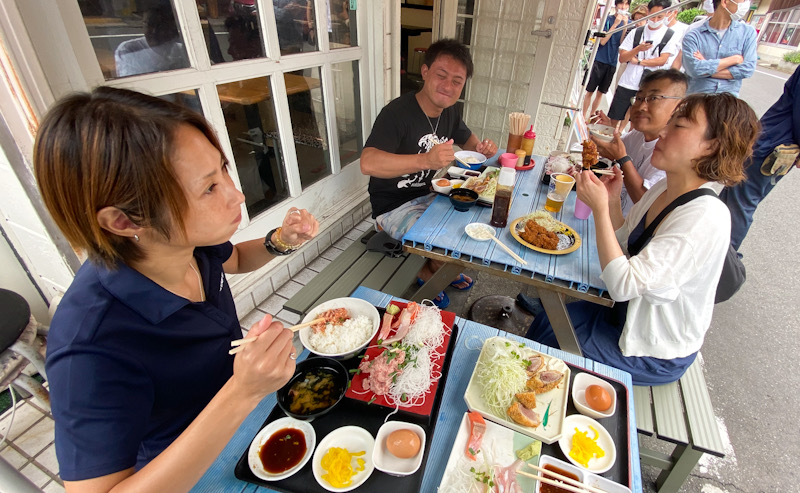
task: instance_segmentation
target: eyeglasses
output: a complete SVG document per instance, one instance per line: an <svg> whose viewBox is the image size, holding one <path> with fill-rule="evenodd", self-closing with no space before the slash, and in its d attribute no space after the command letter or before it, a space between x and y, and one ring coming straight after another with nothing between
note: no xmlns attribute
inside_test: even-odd
<svg viewBox="0 0 800 493"><path fill-rule="evenodd" d="M645 102L649 104L664 99L675 99L679 100L684 98L680 97L670 96L658 95L654 95L650 96L643 97L635 96L630 99L632 105L639 104Z"/></svg>

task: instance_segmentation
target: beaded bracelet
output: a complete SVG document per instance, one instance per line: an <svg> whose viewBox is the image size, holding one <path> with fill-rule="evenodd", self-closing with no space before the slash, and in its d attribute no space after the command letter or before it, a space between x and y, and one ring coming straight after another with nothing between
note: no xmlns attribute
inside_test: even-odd
<svg viewBox="0 0 800 493"><path fill-rule="evenodd" d="M278 227L275 232L275 242L278 247L284 250L294 250L298 248L302 244L292 245L288 244L282 241L281 237L282 227Z"/></svg>

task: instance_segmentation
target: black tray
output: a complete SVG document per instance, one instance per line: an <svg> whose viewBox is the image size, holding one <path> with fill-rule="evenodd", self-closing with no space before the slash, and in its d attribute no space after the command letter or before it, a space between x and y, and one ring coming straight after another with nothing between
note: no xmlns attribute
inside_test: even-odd
<svg viewBox="0 0 800 493"><path fill-rule="evenodd" d="M376 469L363 485L358 487L358 491L378 491L382 493L419 491L426 465L441 401L457 336L458 327L454 324L442 368L442 372L434 399L434 405L430 416L424 416L399 410L390 420L411 422L422 427L426 433L426 443L422 462L416 473L402 477L391 476ZM311 424L315 430L317 444L331 431L347 425L356 425L365 429L375 436L387 415L395 410L345 397L333 411L313 420ZM278 481L265 481L255 476L249 468L248 460L249 442L234 470L235 478L278 491L293 493L328 492L319 485L313 475L311 459L297 472L288 478ZM271 422L285 416L282 410L276 405L258 431ZM341 363L349 370L358 366L360 358L353 358ZM377 308L381 316L386 309Z"/></svg>
<svg viewBox="0 0 800 493"><path fill-rule="evenodd" d="M617 459L609 471L601 474L593 473L629 487L633 489L629 458L630 452L630 438L628 423L628 407L629 397L625 386L619 381L572 364L567 363L571 371L567 411L565 415L580 414L572 400L572 388L575 376L579 373L588 373L609 383L615 389L617 402L616 411L611 417L598 419L594 418L608 431L615 443ZM565 462L570 463L569 459L562 453L557 441L552 444L542 444L542 454L552 456Z"/></svg>

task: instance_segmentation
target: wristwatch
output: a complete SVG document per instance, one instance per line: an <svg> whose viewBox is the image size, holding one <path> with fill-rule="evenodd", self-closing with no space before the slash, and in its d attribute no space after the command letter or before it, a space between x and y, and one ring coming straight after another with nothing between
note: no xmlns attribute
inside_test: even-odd
<svg viewBox="0 0 800 493"><path fill-rule="evenodd" d="M288 255L294 252L298 248L289 246L289 248L283 250L279 250L277 245L272 242L272 235L282 228L275 228L268 233L265 238L264 245L268 252L273 255L280 256L284 255ZM281 246L288 246L285 244Z"/></svg>
<svg viewBox="0 0 800 493"><path fill-rule="evenodd" d="M614 161L621 168L624 164L628 162L632 162L632 158L628 155L626 155Z"/></svg>

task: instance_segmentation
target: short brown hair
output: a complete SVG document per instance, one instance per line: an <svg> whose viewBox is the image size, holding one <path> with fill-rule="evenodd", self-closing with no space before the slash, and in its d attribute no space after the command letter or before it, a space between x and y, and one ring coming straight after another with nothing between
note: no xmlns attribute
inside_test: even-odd
<svg viewBox="0 0 800 493"><path fill-rule="evenodd" d="M112 206L118 208L135 224L152 228L169 240L172 232L184 233L183 215L187 207L187 201L171 163L175 132L178 127L185 124L198 128L223 155L221 147L214 131L202 116L180 105L155 97L124 89L99 87L90 93L78 93L65 97L50 109L39 127L34 148L34 171L43 200L54 220L73 247L85 251L91 260L113 269L119 261L129 262L144 259L144 253L135 242L103 229L97 221L97 212L105 207Z"/></svg>
<svg viewBox="0 0 800 493"><path fill-rule="evenodd" d="M698 110L702 110L705 114L708 123L704 139L717 141L714 150L710 155L695 160L694 168L700 177L708 181L720 182L727 186L732 186L745 180L744 169L744 162L752 153L752 147L760 131L760 126L757 116L747 103L728 93L712 94L697 93L688 96L680 102L673 115L695 121Z"/></svg>

